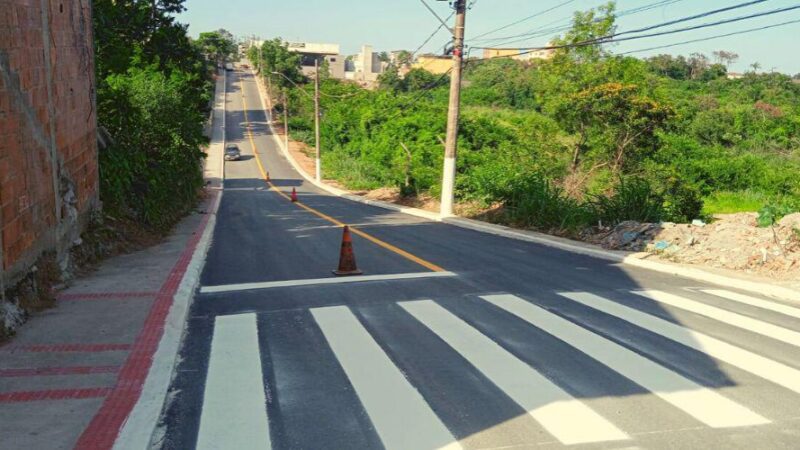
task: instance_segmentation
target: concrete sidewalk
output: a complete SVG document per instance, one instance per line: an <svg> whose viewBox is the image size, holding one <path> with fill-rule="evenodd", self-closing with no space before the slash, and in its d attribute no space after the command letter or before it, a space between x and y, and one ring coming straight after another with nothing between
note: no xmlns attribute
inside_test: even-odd
<svg viewBox="0 0 800 450"><path fill-rule="evenodd" d="M138 422L131 414L148 393L146 385L152 367L169 376L175 355L171 350L182 333L185 312L197 279L213 224L223 176L221 159L225 132L218 120L224 116L224 77L219 77L217 89L212 136L205 172L209 186L207 199L191 214L180 222L164 242L144 250L108 259L93 274L72 281L71 286L58 294L57 306L33 316L10 341L0 347L0 449L110 449L128 420ZM146 443L148 436L140 436Z"/></svg>

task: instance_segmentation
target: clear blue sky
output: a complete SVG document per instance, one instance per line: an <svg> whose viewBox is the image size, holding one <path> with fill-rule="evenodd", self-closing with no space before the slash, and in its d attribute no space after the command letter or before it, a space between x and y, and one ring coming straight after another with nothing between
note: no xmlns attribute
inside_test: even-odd
<svg viewBox="0 0 800 450"><path fill-rule="evenodd" d="M343 54L356 53L362 44L371 44L377 50L415 49L434 30L438 22L419 0L230 0L186 0L187 11L177 17L179 21L190 24L190 35L196 36L199 32L224 28L239 36L255 34L263 38L280 37L295 41L340 43ZM734 71L745 71L750 63L759 62L763 71L775 70L791 74L800 73L800 58L798 54L800 23L762 31L634 54L640 56L662 53L681 54L700 52L710 55L712 51L721 49L738 53L741 59L730 68ZM470 38L565 2L565 0L478 0L467 15L467 44L479 45ZM620 43L611 48L615 52L630 51L800 19L800 9L773 15L705 29ZM747 0L681 0L671 5L618 18L618 31L623 31L745 2ZM487 36L498 37L521 34L550 23L568 21L573 11L587 9L605 3L599 0L574 0L568 4L540 16ZM770 0L759 4L674 26L679 27L728 18L800 4L797 0ZM446 31L442 29L422 51L436 52L448 39ZM617 5L620 11L650 4L657 0L618 0ZM451 12L446 1L426 0L443 18ZM532 46L545 45L549 37L541 37L513 45Z"/></svg>

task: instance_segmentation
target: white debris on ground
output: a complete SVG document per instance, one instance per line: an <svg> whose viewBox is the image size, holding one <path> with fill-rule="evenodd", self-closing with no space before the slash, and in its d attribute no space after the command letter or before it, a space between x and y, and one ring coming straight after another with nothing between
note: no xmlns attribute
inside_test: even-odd
<svg viewBox="0 0 800 450"><path fill-rule="evenodd" d="M800 212L785 216L772 227L758 227L756 213L738 213L718 215L708 224L696 220L692 224L623 222L612 228L600 229L596 228L584 234L583 239L609 249L635 251L644 251L674 262L696 264L711 267L737 270L783 280L800 280Z"/></svg>

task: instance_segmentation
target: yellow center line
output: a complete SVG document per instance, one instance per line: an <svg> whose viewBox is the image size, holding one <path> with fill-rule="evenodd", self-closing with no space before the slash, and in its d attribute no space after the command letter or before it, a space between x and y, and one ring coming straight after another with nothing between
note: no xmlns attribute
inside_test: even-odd
<svg viewBox="0 0 800 450"><path fill-rule="evenodd" d="M359 229L350 226L350 231L386 249L395 253L428 269L437 272L444 272L445 269L371 235ZM251 145L257 165L262 177L273 191L289 201L291 197L271 182L265 169L258 155L257 148L250 130L250 124L247 112L247 104L242 85L242 96L243 110L246 127L246 134ZM344 227L346 224L297 200L295 204L305 210L338 226Z"/></svg>

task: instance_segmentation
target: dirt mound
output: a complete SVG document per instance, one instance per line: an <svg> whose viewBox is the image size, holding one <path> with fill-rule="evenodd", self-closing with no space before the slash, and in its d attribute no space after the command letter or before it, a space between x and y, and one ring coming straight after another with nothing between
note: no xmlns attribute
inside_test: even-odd
<svg viewBox="0 0 800 450"><path fill-rule="evenodd" d="M584 239L608 249L636 251L645 251L675 262L698 264L712 267L739 270L780 279L800 279L800 212L783 217L774 227L758 227L756 213L717 215L711 223L696 221L691 224L623 222L611 229L594 229L584 234Z"/></svg>

